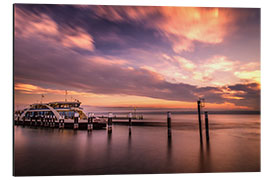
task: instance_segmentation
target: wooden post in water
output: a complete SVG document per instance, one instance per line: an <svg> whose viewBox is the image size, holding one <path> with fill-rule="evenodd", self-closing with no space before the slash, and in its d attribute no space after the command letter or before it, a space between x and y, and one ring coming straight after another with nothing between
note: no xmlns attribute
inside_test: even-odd
<svg viewBox="0 0 270 180"><path fill-rule="evenodd" d="M38 116L36 113L34 116L35 121L34 126L37 126L37 122Z"/></svg>
<svg viewBox="0 0 270 180"><path fill-rule="evenodd" d="M112 132L112 122L113 114L110 112L108 116L108 133L111 134Z"/></svg>
<svg viewBox="0 0 270 180"><path fill-rule="evenodd" d="M167 123L168 133L168 137L171 137L171 112L167 112Z"/></svg>
<svg viewBox="0 0 270 180"><path fill-rule="evenodd" d="M46 127L46 122L47 116L48 115L44 114L44 118L43 121L44 119L43 123L44 122L43 126Z"/></svg>
<svg viewBox="0 0 270 180"><path fill-rule="evenodd" d="M129 135L131 135L132 121L132 113L129 113L128 118L129 116Z"/></svg>
<svg viewBox="0 0 270 180"><path fill-rule="evenodd" d="M199 100L197 101L198 109L198 113L199 127L200 140L202 143L202 133L201 120L201 108L200 110L201 106L201 101Z"/></svg>
<svg viewBox="0 0 270 180"><path fill-rule="evenodd" d="M45 127L49 126L48 125L48 123L49 115L46 115L45 118Z"/></svg>
<svg viewBox="0 0 270 180"><path fill-rule="evenodd" d="M32 122L33 116L32 114L30 117L30 126L32 126Z"/></svg>
<svg viewBox="0 0 270 180"><path fill-rule="evenodd" d="M54 128L55 127L55 123L56 117L54 114L52 117L52 127Z"/></svg>
<svg viewBox="0 0 270 180"><path fill-rule="evenodd" d="M88 113L88 122L87 129L88 131L92 131L93 129L93 121L94 113L90 113L89 115Z"/></svg>
<svg viewBox="0 0 270 180"><path fill-rule="evenodd" d="M65 125L65 116L63 116L62 121L62 123L61 128L64 129Z"/></svg>
<svg viewBox="0 0 270 180"><path fill-rule="evenodd" d="M40 117L40 126L43 126L43 113Z"/></svg>
<svg viewBox="0 0 270 180"><path fill-rule="evenodd" d="M22 118L23 122L23 127L25 124L25 116Z"/></svg>
<svg viewBox="0 0 270 180"><path fill-rule="evenodd" d="M58 126L59 129L63 128L63 121L64 117L61 115L60 114Z"/></svg>
<svg viewBox="0 0 270 180"><path fill-rule="evenodd" d="M53 116L51 114L49 117L49 127L52 127L52 120Z"/></svg>
<svg viewBox="0 0 270 180"><path fill-rule="evenodd" d="M209 141L209 130L208 117L208 112L205 112L205 122L206 136L206 140Z"/></svg>
<svg viewBox="0 0 270 180"><path fill-rule="evenodd" d="M19 125L19 122L20 116L21 115L17 114L15 120L15 125Z"/></svg>
<svg viewBox="0 0 270 180"><path fill-rule="evenodd" d="M79 114L78 112L75 112L74 117L74 129L77 130L78 128Z"/></svg>
<svg viewBox="0 0 270 180"><path fill-rule="evenodd" d="M48 127L50 127L50 126L51 122L50 124L51 120L51 115L48 115L47 124Z"/></svg>

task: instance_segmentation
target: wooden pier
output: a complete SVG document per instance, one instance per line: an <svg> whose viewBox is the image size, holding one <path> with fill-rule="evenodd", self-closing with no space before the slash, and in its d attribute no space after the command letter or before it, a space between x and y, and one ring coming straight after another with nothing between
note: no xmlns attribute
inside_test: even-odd
<svg viewBox="0 0 270 180"><path fill-rule="evenodd" d="M32 124L30 119L25 119L21 121L19 121L15 119L15 125L25 126L34 127L51 128L57 128L70 129L74 129L74 121L68 120L63 121L65 122L59 121L55 121L53 125L53 119L49 119L45 120L45 124L41 119L33 120L32 119ZM83 130L88 130L88 121L86 120L82 120L78 122L78 128L76 129ZM102 123L93 123L93 129L104 129L106 128L106 124ZM64 126L62 126L61 125L63 125L64 122ZM58 126L60 125L60 127Z"/></svg>

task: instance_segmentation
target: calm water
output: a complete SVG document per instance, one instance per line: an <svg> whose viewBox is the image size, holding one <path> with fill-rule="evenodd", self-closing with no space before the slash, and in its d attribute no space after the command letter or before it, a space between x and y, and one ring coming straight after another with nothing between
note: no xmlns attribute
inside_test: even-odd
<svg viewBox="0 0 270 180"><path fill-rule="evenodd" d="M117 174L158 173L181 173L204 172L233 172L260 171L260 115L209 115L210 131L210 143L206 143L204 135L202 145L200 142L198 128L197 115L187 115L179 114L177 115L172 115L172 138L168 139L166 126L132 126L132 136L128 136L128 126L124 125L113 125L113 130L112 135L108 135L106 130L95 130L89 134L87 131L81 131L33 128L18 126L14 127L15 136L14 141L15 175L19 176L23 175L75 175L106 174ZM144 114L145 121L156 122L166 122L166 114L162 115Z"/></svg>

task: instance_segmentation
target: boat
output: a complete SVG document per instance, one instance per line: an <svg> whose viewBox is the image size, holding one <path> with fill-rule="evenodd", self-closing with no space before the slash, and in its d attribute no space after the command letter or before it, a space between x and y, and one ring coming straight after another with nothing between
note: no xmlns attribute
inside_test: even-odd
<svg viewBox="0 0 270 180"><path fill-rule="evenodd" d="M57 124L61 121L59 120L64 120L65 123L74 123L74 122L76 115L78 115L79 123L83 124L87 124L88 122L88 117L85 112L84 112L82 107L80 107L81 103L82 102L76 101L61 101L45 103L38 103L32 104L28 107L21 111L15 111L15 120L20 121L30 120L32 118L40 119L44 117L44 118L49 116L50 117L54 119ZM107 124L105 119L101 119L97 117L93 116L93 114L87 114L90 116L91 115L93 119L93 124L94 128L96 127L101 128L106 127L106 123Z"/></svg>

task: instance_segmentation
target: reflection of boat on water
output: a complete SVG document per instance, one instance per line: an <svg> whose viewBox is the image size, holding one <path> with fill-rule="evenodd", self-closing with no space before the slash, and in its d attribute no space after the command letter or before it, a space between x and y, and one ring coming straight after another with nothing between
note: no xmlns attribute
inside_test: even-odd
<svg viewBox="0 0 270 180"><path fill-rule="evenodd" d="M60 102L40 103L33 104L21 111L15 111L15 120L19 121L19 122L24 120L28 121L33 118L37 118L37 121L41 121L42 118L44 118L48 117L54 119L56 123L60 123L58 121L63 119L65 123L74 123L75 116L78 114L79 116L78 118L79 122L77 123L84 123L84 124L88 122L87 116L84 112L82 107L80 107L81 102L77 101L74 102L70 101L58 101ZM106 127L106 120L98 118L99 117L93 117L93 124L94 128L97 127Z"/></svg>

